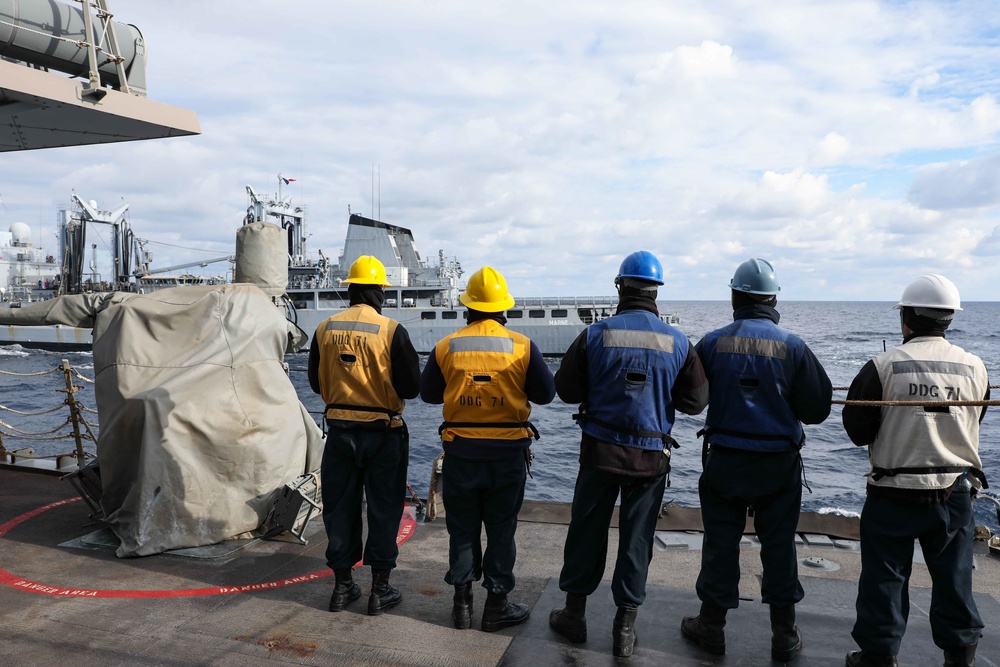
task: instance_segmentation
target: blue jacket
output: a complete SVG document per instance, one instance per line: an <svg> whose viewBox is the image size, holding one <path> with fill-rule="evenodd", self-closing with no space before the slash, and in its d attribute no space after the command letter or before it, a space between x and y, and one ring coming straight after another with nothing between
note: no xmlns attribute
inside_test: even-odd
<svg viewBox="0 0 1000 667"><path fill-rule="evenodd" d="M832 386L826 372L803 340L776 325L780 316L773 308L760 304L740 307L734 312L734 323L708 334L697 343L696 350L708 376L710 395L706 424L708 443L737 449L768 452L787 451L801 447L804 442L802 423L816 424L825 420L831 410Z"/></svg>
<svg viewBox="0 0 1000 667"><path fill-rule="evenodd" d="M650 312L643 310L629 310L591 325L586 332L587 365L589 394L579 421L583 432L601 441L648 450L664 450L676 416L672 388L688 356L689 342L685 336Z"/></svg>

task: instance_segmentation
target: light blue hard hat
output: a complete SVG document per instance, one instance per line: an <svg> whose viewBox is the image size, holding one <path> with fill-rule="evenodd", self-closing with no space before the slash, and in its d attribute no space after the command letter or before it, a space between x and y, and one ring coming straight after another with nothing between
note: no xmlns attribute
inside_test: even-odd
<svg viewBox="0 0 1000 667"><path fill-rule="evenodd" d="M771 263L766 260L758 258L751 258L738 266L730 283L731 289L751 294L764 295L777 295L780 291L780 286Z"/></svg>
<svg viewBox="0 0 1000 667"><path fill-rule="evenodd" d="M628 255L622 262L615 283L619 284L624 277L646 281L660 285L664 285L662 264L652 253L645 251L637 251Z"/></svg>

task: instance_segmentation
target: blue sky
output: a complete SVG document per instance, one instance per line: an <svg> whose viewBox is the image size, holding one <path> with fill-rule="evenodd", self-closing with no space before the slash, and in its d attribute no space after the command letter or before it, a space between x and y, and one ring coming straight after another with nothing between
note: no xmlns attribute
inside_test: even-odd
<svg viewBox="0 0 1000 667"><path fill-rule="evenodd" d="M551 2L240 1L133 3L111 0L118 20L138 26L147 40L149 98L197 111L204 133L190 138L4 155L0 160L0 230L23 220L46 242L72 191L109 209L128 201L135 232L146 239L224 254L230 251L247 204L244 185L274 191L278 172L298 180L284 191L308 207L311 250L338 256L349 209L413 229L423 257L458 256L468 274L487 263L503 272L516 295L610 294L618 263L633 249L657 253L667 273L666 299L727 299L727 283L738 263L754 255L774 262L787 299L895 299L912 277L933 271L951 277L968 300L998 300L1000 227L1000 16L989 2L737 1ZM171 246L154 246L154 266L191 260ZM377 165L379 192L372 202L372 165Z"/></svg>

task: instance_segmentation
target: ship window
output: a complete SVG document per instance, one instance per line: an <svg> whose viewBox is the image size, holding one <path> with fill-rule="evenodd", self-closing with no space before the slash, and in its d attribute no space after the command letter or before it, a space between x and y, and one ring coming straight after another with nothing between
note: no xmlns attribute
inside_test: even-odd
<svg viewBox="0 0 1000 667"><path fill-rule="evenodd" d="M457 319L457 311L442 311L442 319L449 320Z"/></svg>
<svg viewBox="0 0 1000 667"><path fill-rule="evenodd" d="M545 318L545 310L536 310L532 309L534 310L529 310L529 318Z"/></svg>
<svg viewBox="0 0 1000 667"><path fill-rule="evenodd" d="M431 320L436 319L436 312L428 311L422 311L421 314L421 320Z"/></svg>
<svg viewBox="0 0 1000 667"><path fill-rule="evenodd" d="M523 310L509 310L506 315L508 319L514 319L523 318Z"/></svg>
<svg viewBox="0 0 1000 667"><path fill-rule="evenodd" d="M565 309L554 309L552 312L552 318L568 318L568 311Z"/></svg>

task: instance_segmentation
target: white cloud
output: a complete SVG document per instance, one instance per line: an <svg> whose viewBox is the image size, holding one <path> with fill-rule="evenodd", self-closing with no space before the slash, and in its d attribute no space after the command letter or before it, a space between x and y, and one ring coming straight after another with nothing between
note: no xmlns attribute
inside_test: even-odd
<svg viewBox="0 0 1000 667"><path fill-rule="evenodd" d="M836 132L829 132L818 144L817 149L816 162L820 164L835 164L849 153L851 147L848 139L842 135Z"/></svg>
<svg viewBox="0 0 1000 667"><path fill-rule="evenodd" d="M931 166L918 173L911 186L908 197L912 201L925 208L939 210L983 208L1000 204L1000 152L984 157Z"/></svg>
<svg viewBox="0 0 1000 667"><path fill-rule="evenodd" d="M818 176L798 170L783 174L767 171L752 188L741 191L719 204L715 212L716 217L727 217L733 219L745 219L772 220L793 217L802 218L814 215L831 200L832 196L825 176Z"/></svg>
<svg viewBox="0 0 1000 667"><path fill-rule="evenodd" d="M920 94L921 90L927 90L932 89L937 86L941 79L940 75L936 70L917 78L909 87L908 94L911 98L915 98Z"/></svg>
<svg viewBox="0 0 1000 667"><path fill-rule="evenodd" d="M994 266L1000 118L995 98L1000 70L992 43L1000 18L988 3L904 3L855 0L834 3L653 1L593 2L399 3L386 0L127 3L112 6L118 19L139 26L148 41L150 98L197 111L204 133L195 138L5 155L0 163L0 230L19 218L38 228L50 225L72 189L105 205L128 200L137 234L227 252L246 209L245 185L272 190L279 172L299 179L288 191L310 208L311 247L336 257L345 230L347 207L413 229L423 256L458 255L468 272L488 262L506 273L517 294L607 294L621 257L640 247L658 253L667 268L672 298L726 298L724 287L737 263L754 254L774 259L792 298L893 298L906 279L886 280L888 270L906 275L930 268L952 274L971 298L994 298L986 286L1000 281L1000 266ZM159 250L164 265L185 260Z"/></svg>

